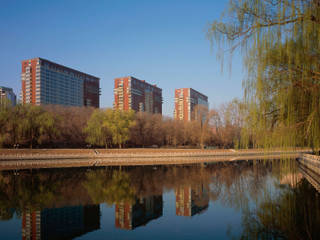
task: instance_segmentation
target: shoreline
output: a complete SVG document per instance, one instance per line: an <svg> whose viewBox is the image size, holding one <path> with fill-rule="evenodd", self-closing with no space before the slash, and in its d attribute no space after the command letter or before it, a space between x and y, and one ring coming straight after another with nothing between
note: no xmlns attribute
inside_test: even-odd
<svg viewBox="0 0 320 240"><path fill-rule="evenodd" d="M172 157L179 156L183 157L186 156L229 156L250 155L273 154L310 153L312 149L298 149L300 148L293 149L242 149L238 150L232 149L196 149L154 148L126 148L124 149L0 149L0 160L8 160L10 159L21 160L51 158L88 158L131 157Z"/></svg>
<svg viewBox="0 0 320 240"><path fill-rule="evenodd" d="M188 149L35 149L0 149L0 170L13 170L24 169L47 168L80 167L113 166L126 166L157 165L205 163L213 162L228 161L250 160L259 159L278 159L282 157L295 158L301 156L301 154L310 153L311 149L296 149L282 150L278 149L270 150L260 150L256 149L246 150L236 150L232 149L214 150Z"/></svg>

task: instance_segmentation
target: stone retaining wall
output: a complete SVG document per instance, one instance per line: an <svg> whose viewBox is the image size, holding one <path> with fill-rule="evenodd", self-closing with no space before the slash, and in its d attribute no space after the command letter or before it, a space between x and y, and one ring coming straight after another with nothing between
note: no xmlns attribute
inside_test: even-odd
<svg viewBox="0 0 320 240"><path fill-rule="evenodd" d="M302 155L299 159L299 163L302 164L316 173L320 175L320 156L308 154L302 154Z"/></svg>
<svg viewBox="0 0 320 240"><path fill-rule="evenodd" d="M309 154L302 154L302 156L298 159L299 165L299 169L302 173L303 175L320 194L320 156L313 155Z"/></svg>
<svg viewBox="0 0 320 240"><path fill-rule="evenodd" d="M234 154L230 156L222 155L212 155L190 156L181 156L177 155L171 156L143 156L127 156L119 155L104 157L97 156L93 158L50 158L46 157L45 159L25 159L21 160L17 159L0 160L0 170L13 170L20 169L43 168L51 168L74 167L110 166L121 166L144 165L160 165L179 164L206 163L222 161L238 161L242 160L265 159L278 159L282 157L292 158L296 158L300 156L300 153L282 154L284 153L262 154L252 154L251 155L245 154L238 155Z"/></svg>
<svg viewBox="0 0 320 240"><path fill-rule="evenodd" d="M5 154L0 154L0 160L31 160L64 159L83 159L104 158L108 159L119 158L153 158L162 157L166 158L187 157L204 157L227 156L231 156L235 157L240 156L250 156L282 154L294 154L307 153L311 150L288 150L290 151L282 150L272 151L264 150L266 151L256 150L239 150L239 151L231 149L214 151L208 150L190 150L182 151L184 150L174 151L166 150L144 151L137 151L133 153L127 153L126 150L122 151L111 151L107 153L104 151L98 150L84 151L78 154L74 153L71 154L67 152L58 154L53 151L49 151L46 153L45 151L41 151L38 153L18 153L14 152Z"/></svg>

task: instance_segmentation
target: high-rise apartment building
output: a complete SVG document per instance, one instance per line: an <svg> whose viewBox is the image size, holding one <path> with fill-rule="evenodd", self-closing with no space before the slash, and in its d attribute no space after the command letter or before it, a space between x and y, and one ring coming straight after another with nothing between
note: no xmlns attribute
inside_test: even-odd
<svg viewBox="0 0 320 240"><path fill-rule="evenodd" d="M14 93L12 88L8 88L6 87L0 86L0 105L5 102L9 101L9 103L13 106L17 105L16 104L16 95Z"/></svg>
<svg viewBox="0 0 320 240"><path fill-rule="evenodd" d="M90 75L41 58L30 59L22 61L22 69L21 78L22 82L21 101L24 104L42 105L43 104L56 104L68 106L88 106L99 107L99 98L100 92L99 83L100 79Z"/></svg>
<svg viewBox="0 0 320 240"><path fill-rule="evenodd" d="M162 114L162 89L158 88L156 85L152 85L142 80L130 76L128 77L116 78L114 82L114 109L123 110L133 110L139 112L158 113Z"/></svg>
<svg viewBox="0 0 320 240"><path fill-rule="evenodd" d="M175 101L174 118L180 120L189 121L197 119L197 115L195 111L196 106L203 107L204 109L208 109L208 97L203 94L198 92L195 90L191 88L182 88L178 89L175 89Z"/></svg>

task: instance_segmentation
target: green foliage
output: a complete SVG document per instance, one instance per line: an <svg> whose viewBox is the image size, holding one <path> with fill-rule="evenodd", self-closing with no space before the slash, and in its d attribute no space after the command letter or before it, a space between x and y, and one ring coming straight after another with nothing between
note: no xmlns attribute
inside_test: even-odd
<svg viewBox="0 0 320 240"><path fill-rule="evenodd" d="M23 105L16 105L18 106L5 108L0 111L0 120L1 126L0 131L1 135L0 140L0 144L3 145L3 144L10 145L17 144L28 145L32 148L36 144L41 144L45 140L50 139L52 135L57 134L57 130L55 127L55 122L53 116L49 113L45 111L39 106Z"/></svg>
<svg viewBox="0 0 320 240"><path fill-rule="evenodd" d="M0 98L0 111L6 110L12 106L12 104L10 100L6 98Z"/></svg>
<svg viewBox="0 0 320 240"><path fill-rule="evenodd" d="M106 146L110 142L110 138L112 139L112 143L119 146L120 149L122 145L129 140L130 134L130 129L134 124L135 115L133 111L122 111L116 110L108 109L104 111L97 110L93 113L84 131L87 135L86 141L91 144L101 146Z"/></svg>
<svg viewBox="0 0 320 240"><path fill-rule="evenodd" d="M86 141L90 144L100 146L107 146L110 141L110 133L108 129L105 125L104 123L106 120L106 116L105 112L98 109L93 112L93 113L87 124L87 126L84 130L84 131L87 135Z"/></svg>
<svg viewBox="0 0 320 240"><path fill-rule="evenodd" d="M245 99L247 106L244 117L244 125L242 133L242 146L268 147L279 146L301 146L320 147L320 38L320 2L315 0L282 0L278 1L260 0L249 0L235 1L230 1L226 22L215 22L211 25L209 37L216 43L218 43L221 50L228 44L232 51L240 45L245 54L245 61L248 72L248 78L244 81Z"/></svg>
<svg viewBox="0 0 320 240"><path fill-rule="evenodd" d="M129 138L130 134L130 127L132 127L135 123L134 121L135 115L133 111L123 111L117 110L107 109L105 113L105 120L103 124L103 126L107 128L110 132L112 136L112 139L113 143L117 145L121 148L122 144L126 142Z"/></svg>
<svg viewBox="0 0 320 240"><path fill-rule="evenodd" d="M6 124L8 123L9 117L9 112L10 108L8 106L4 105L2 105L0 109L0 148L6 140L7 136L6 131Z"/></svg>
<svg viewBox="0 0 320 240"><path fill-rule="evenodd" d="M34 143L41 144L42 141L45 136L46 135L50 136L52 134L56 132L53 116L49 113L37 106L26 106L26 115L25 119L21 120L21 122L25 138L30 142L31 149Z"/></svg>

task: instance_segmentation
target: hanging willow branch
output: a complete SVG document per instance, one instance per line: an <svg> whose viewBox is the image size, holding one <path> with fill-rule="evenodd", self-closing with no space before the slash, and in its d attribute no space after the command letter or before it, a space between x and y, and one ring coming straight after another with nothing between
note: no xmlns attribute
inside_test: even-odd
<svg viewBox="0 0 320 240"><path fill-rule="evenodd" d="M262 146L266 147L279 146L303 146L320 147L320 6L320 0L231 0L228 9L220 22L216 21L211 24L208 33L209 38L218 51L218 56L226 55L225 48L230 49L231 58L234 50L240 48L244 53L244 58L248 73L247 77L244 81L245 100L247 108L242 136L242 146Z"/></svg>

